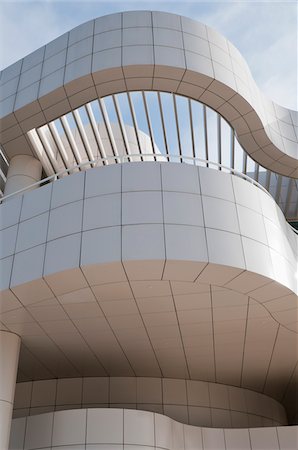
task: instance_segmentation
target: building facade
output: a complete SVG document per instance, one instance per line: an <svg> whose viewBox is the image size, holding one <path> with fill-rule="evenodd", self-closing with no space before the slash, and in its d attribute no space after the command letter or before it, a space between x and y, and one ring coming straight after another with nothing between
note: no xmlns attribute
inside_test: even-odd
<svg viewBox="0 0 298 450"><path fill-rule="evenodd" d="M161 12L138 11L114 14L89 21L54 40L1 72L1 198L0 403L0 450L92 450L294 449L298 447L297 407L297 233L291 225L298 221L298 153L297 146L298 114L273 103L261 93L239 51L215 30L187 18Z"/></svg>

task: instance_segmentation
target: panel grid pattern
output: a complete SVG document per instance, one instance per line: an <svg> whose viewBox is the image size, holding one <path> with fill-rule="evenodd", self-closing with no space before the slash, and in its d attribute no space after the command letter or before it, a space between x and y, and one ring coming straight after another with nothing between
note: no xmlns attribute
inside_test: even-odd
<svg viewBox="0 0 298 450"><path fill-rule="evenodd" d="M113 154L119 156L133 154L127 161L156 160L155 154L165 156L167 161L196 164L220 170L227 170L216 167L212 162L226 166L248 175L267 189L289 219L294 220L298 213L298 192L297 181L277 174L254 162L242 148L231 126L217 113L199 102L175 95L158 92L135 92L110 96L90 103L65 116L37 129L29 130L28 135L48 176L61 172L72 167L76 164L85 163L99 158L97 165L119 163L119 158L112 159ZM140 141L140 133L144 136L149 132L150 142L144 146L144 139ZM191 155L195 158L208 159L210 163L187 160ZM59 137L60 144L58 146L54 134ZM89 167L86 163L84 170ZM265 183L269 178L270 184Z"/></svg>
<svg viewBox="0 0 298 450"><path fill-rule="evenodd" d="M241 144L254 159L271 170L286 176L297 177L297 112L288 110L268 100L258 89L245 62L237 49L214 30L190 19L161 12L141 12L134 12L134 19L128 19L129 13L117 14L90 21L64 35L4 70L1 74L2 91L4 95L1 106L3 120L1 142L7 155L11 158L18 147L28 154L32 154L32 148L26 137L26 132L59 117L88 102L106 95L135 90L165 90L199 100L218 111L237 131ZM143 28L136 23L147 23ZM77 38L72 40L74 34Z"/></svg>
<svg viewBox="0 0 298 450"><path fill-rule="evenodd" d="M284 409L277 401L266 396L249 390L226 385L197 381L174 379L119 377L115 378L101 377L94 377L90 378L75 378L17 383L13 414L14 418L22 417L55 411L82 408L124 408L144 410L161 413L181 422L197 426L237 428L286 425L287 421Z"/></svg>
<svg viewBox="0 0 298 450"><path fill-rule="evenodd" d="M165 416L150 412L120 409L81 409L83 410L62 411L12 420L12 435L9 450L21 449L28 450L47 449L60 450L64 449L89 450L96 448L108 450L177 450L215 450L229 450L234 449L257 450L268 447L272 450L294 450L297 446L297 427L279 427L240 429L236 430L202 428L184 425Z"/></svg>
<svg viewBox="0 0 298 450"><path fill-rule="evenodd" d="M296 343L297 329L295 284L285 287L296 266L296 236L287 226L279 209L270 197L255 187L228 174L186 165L148 162L104 167L77 174L26 194L1 206L6 221L1 238L6 244L2 253L3 285L1 327L22 335L19 380L100 375L187 377L232 384L258 390L279 399L288 398L295 387ZM281 384L274 382L283 372L287 383ZM48 238L39 231L48 228ZM280 270L281 259L288 269ZM45 220L48 226L40 227L40 220ZM226 208L232 209L227 217ZM275 247L282 239L283 245Z"/></svg>

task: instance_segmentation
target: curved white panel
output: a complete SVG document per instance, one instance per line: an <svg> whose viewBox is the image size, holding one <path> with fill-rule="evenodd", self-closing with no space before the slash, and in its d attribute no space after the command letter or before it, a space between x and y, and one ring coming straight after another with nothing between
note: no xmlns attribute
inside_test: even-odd
<svg viewBox="0 0 298 450"><path fill-rule="evenodd" d="M287 417L283 406L275 400L265 395L246 389L222 384L210 383L202 381L164 378L134 377L87 377L83 378L68 378L34 381L17 383L15 396L13 418L19 418L64 409L85 408L93 407L130 408L160 413L186 424L216 428L238 428L288 425Z"/></svg>
<svg viewBox="0 0 298 450"><path fill-rule="evenodd" d="M4 327L21 335L24 345L34 356L23 380L28 380L36 371L40 378L90 376L143 376L199 379L249 388L281 400L297 382L293 376L297 359L297 238L272 198L255 186L230 174L183 164L143 162L107 166L72 175L2 204L0 211L5 212L1 237L2 292L0 321Z"/></svg>
<svg viewBox="0 0 298 450"><path fill-rule="evenodd" d="M241 144L253 159L271 170L286 176L297 177L298 164L297 135L297 112L288 110L265 98L256 85L246 64L236 48L213 29L187 18L161 12L145 12L139 11L102 17L83 24L9 67L2 72L1 81L4 98L1 104L2 130L1 143L9 157L19 153L33 153L25 137L25 133L34 127L40 126L95 98L114 93L132 90L160 90L178 93L199 100L217 111L235 128Z"/></svg>
<svg viewBox="0 0 298 450"><path fill-rule="evenodd" d="M253 274L257 280L265 278L263 284L276 282L283 286L284 295L297 292L296 268L297 258L297 237L286 221L280 209L269 195L247 181L227 173L184 164L147 162L102 167L72 175L40 188L35 192L25 193L20 219L16 217L1 231L1 238L5 244L1 250L1 258L7 258L16 253L11 271L10 284L3 279L2 289L15 287L43 276L50 279L57 273L76 268L80 266L92 285L101 284L100 278L92 280L91 271L93 265L123 262L127 274L132 280L145 279L159 279L189 281L214 281L219 285L226 285L230 280L235 289L251 293L261 281L251 285L251 289L240 287L234 277L238 275L243 278L245 272ZM231 277L209 276L211 265L223 265L235 271ZM15 201L0 206L4 215L14 216ZM33 264L22 265L24 258ZM148 265L143 267L140 261Z"/></svg>
<svg viewBox="0 0 298 450"><path fill-rule="evenodd" d="M245 428L236 430L230 429L215 429L194 427L189 425L184 425L163 415L149 412L123 409L104 408L102 409L88 409L65 411L60 411L23 418L13 420L10 450L28 449L35 450L43 448L54 449L58 447L66 450L99 447L108 450L132 449L136 447L149 450L173 450L177 449L182 450L200 449L205 450L222 450L234 448L245 448L251 450L257 450L261 448L282 449L295 449L297 444L297 427Z"/></svg>

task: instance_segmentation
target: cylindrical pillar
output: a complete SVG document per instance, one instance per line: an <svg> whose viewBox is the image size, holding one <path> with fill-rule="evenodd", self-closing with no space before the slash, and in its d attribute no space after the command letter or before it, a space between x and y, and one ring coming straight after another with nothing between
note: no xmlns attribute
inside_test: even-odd
<svg viewBox="0 0 298 450"><path fill-rule="evenodd" d="M42 166L39 160L32 156L28 155L16 155L10 160L4 192L4 195L8 195L19 190L27 187L33 184L41 179L42 170Z"/></svg>
<svg viewBox="0 0 298 450"><path fill-rule="evenodd" d="M0 450L8 450L13 406L18 363L20 347L20 337L13 333L5 331L0 331Z"/></svg>

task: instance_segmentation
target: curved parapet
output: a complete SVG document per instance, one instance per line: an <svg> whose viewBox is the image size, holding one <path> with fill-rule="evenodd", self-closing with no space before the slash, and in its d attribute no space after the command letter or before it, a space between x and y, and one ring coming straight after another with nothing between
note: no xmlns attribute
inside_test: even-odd
<svg viewBox="0 0 298 450"><path fill-rule="evenodd" d="M184 424L216 428L228 428L267 427L288 425L287 417L284 407L271 397L247 389L221 384L195 380L149 377L79 377L74 379L63 378L58 381L53 379L17 383L15 396L13 417L24 417L62 409L66 410L75 408L101 407L115 408L120 406L164 414Z"/></svg>
<svg viewBox="0 0 298 450"><path fill-rule="evenodd" d="M257 187L230 174L194 166L171 163L143 162L106 166L75 174L10 200L2 205L2 290L0 322L8 329L21 335L23 344L42 362L41 378L93 375L143 376L199 379L240 386L262 392L282 401L289 387L296 387L296 379L292 376L297 362L297 238L272 198ZM23 371L34 370L34 366Z"/></svg>
<svg viewBox="0 0 298 450"><path fill-rule="evenodd" d="M131 409L95 408L93 409L74 409L70 411L57 411L13 420L10 446L9 450L22 449L61 448L66 450L76 448L103 448L107 450L133 449L137 448L151 450L165 450L213 449L222 450L236 448L248 448L252 450L257 450L264 447L264 442L270 442L270 448L281 449L295 449L297 445L297 427L281 427L241 429L220 429L202 428L183 424L164 415L156 413Z"/></svg>
<svg viewBox="0 0 298 450"><path fill-rule="evenodd" d="M96 269L97 265L122 261L127 276L134 280L159 279L207 283L211 282L245 293L258 300L258 286L277 282L284 294L297 294L297 236L270 195L247 181L227 173L214 171L207 168L173 163L143 162L100 167L73 175L19 196L1 205L1 241L5 244L1 249L1 259L16 255L10 270L11 274L2 283L2 289L14 287L43 276L49 278L70 269L80 266L92 285L109 282ZM28 264L28 271L18 269L23 254L33 248L35 253L39 248L45 260L35 268ZM65 251L62 258L55 259L55 254L63 243L72 247L73 255ZM223 266L228 272L213 274L210 265ZM256 280L246 283L244 273L254 274ZM92 247L92 232L99 248ZM185 266L183 271L177 269L175 264Z"/></svg>
<svg viewBox="0 0 298 450"><path fill-rule="evenodd" d="M34 127L38 127L96 98L115 93L134 90L159 90L177 93L199 100L220 113L236 130L241 145L254 160L274 172L291 177L298 177L297 127L298 121L297 112L286 109L265 98L256 85L246 64L236 48L213 29L190 19L167 13L140 11L113 14L84 23L2 71L0 80L2 93L1 110L1 143L9 159L16 154L33 152L25 133Z"/></svg>

